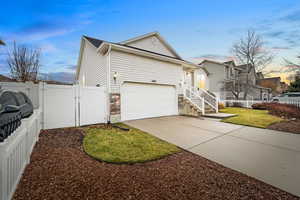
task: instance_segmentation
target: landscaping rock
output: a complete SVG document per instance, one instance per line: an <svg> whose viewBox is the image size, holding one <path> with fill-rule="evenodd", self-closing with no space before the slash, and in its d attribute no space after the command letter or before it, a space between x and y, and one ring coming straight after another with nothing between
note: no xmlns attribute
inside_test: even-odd
<svg viewBox="0 0 300 200"><path fill-rule="evenodd" d="M225 167L192 153L184 151L172 155L156 161L129 165L123 164L111 164L97 161L91 158L82 151L83 129L69 128L67 129L56 129L44 131L41 133L39 142L36 145L32 154L30 163L26 169L16 191L13 199L17 200L32 199L38 200L43 199L99 199L104 200L137 199L141 200L193 199L197 200L202 199L238 200L239 199L285 199L294 200L299 198L267 184Z"/></svg>
<svg viewBox="0 0 300 200"><path fill-rule="evenodd" d="M300 120L292 119L293 120L280 122L273 124L271 124L271 125L267 127L269 129L281 131L294 133L296 134L300 134Z"/></svg>

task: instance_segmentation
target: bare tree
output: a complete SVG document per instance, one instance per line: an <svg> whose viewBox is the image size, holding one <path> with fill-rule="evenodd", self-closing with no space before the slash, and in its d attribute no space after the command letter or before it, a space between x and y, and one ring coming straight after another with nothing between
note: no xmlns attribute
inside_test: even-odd
<svg viewBox="0 0 300 200"><path fill-rule="evenodd" d="M253 81L249 79L252 77L249 74L252 72L256 73L257 72L262 72L265 67L269 64L270 64L273 59L273 56L270 51L268 51L266 47L265 49L265 44L260 35L258 35L255 31L251 30L248 30L246 37L242 38L232 46L232 52L237 59L239 63L240 64L244 64L245 66L246 77L242 84L243 94L243 98L246 99L248 94L249 90L251 87Z"/></svg>
<svg viewBox="0 0 300 200"><path fill-rule="evenodd" d="M225 81L224 80L223 85L221 89L226 92L231 92L231 93L234 97L234 98L238 100L240 98L240 94L243 92L242 87L243 89L241 81L238 79L231 81Z"/></svg>
<svg viewBox="0 0 300 200"><path fill-rule="evenodd" d="M21 81L36 81L40 66L40 50L38 49L33 49L28 47L24 45L17 45L15 41L11 52L8 53L8 57L7 62L10 69L11 76L15 79Z"/></svg>
<svg viewBox="0 0 300 200"><path fill-rule="evenodd" d="M251 30L248 30L246 37L242 38L236 43L232 46L232 51L234 55L238 60L240 64L249 64L253 67L255 68L256 72L260 72L269 64L270 64L273 59L274 56L265 47L265 43L260 35L258 35L255 31Z"/></svg>
<svg viewBox="0 0 300 200"><path fill-rule="evenodd" d="M284 59L284 60L286 64L283 70L281 71L288 72L295 72L297 73L298 72L299 74L300 70L300 63L297 64L297 63L290 61L286 59ZM300 59L300 56L297 56L298 59Z"/></svg>

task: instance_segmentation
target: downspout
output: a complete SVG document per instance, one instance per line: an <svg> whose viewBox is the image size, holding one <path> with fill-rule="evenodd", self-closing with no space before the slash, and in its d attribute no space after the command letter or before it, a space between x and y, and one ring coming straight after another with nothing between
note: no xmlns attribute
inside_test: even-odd
<svg viewBox="0 0 300 200"><path fill-rule="evenodd" d="M111 57L111 45L109 45L107 53L106 52L107 58L107 67L108 65L107 70L108 70L107 73L107 123L110 124L110 101L111 85L111 63L110 65Z"/></svg>

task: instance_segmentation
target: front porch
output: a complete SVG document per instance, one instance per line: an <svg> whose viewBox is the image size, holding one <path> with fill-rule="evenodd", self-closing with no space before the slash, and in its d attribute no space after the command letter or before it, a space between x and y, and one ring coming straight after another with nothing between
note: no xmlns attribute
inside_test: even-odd
<svg viewBox="0 0 300 200"><path fill-rule="evenodd" d="M179 110L180 114L185 115L190 115L198 117L204 115L208 113L218 113L218 102L217 98L213 94L208 91L207 74L205 70L200 67L196 68L193 66L191 67L187 65L183 67L183 76L181 85L182 93L179 97Z"/></svg>

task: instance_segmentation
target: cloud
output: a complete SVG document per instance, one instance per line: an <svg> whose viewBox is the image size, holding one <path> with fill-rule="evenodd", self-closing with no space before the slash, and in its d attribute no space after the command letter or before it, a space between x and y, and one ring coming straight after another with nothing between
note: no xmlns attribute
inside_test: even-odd
<svg viewBox="0 0 300 200"><path fill-rule="evenodd" d="M279 51L283 50L287 50L292 49L290 47L286 46L274 46L270 48L272 49L271 50Z"/></svg>
<svg viewBox="0 0 300 200"><path fill-rule="evenodd" d="M72 71L75 71L77 67L77 65L71 65L66 68Z"/></svg>
<svg viewBox="0 0 300 200"><path fill-rule="evenodd" d="M297 11L293 11L293 12L288 14L285 16L281 18L279 18L283 21L292 22L300 22L300 10L295 10Z"/></svg>
<svg viewBox="0 0 300 200"><path fill-rule="evenodd" d="M65 16L41 16L39 20L28 24L12 32L6 34L6 40L11 41L16 40L22 42L27 42L44 40L49 38L66 35L79 30L89 24L93 23L92 15L87 15L83 12L79 14L74 14L67 17ZM50 50L54 50L52 46Z"/></svg>
<svg viewBox="0 0 300 200"><path fill-rule="evenodd" d="M11 35L9 39L11 40L16 39L23 42L34 41L42 40L53 37L67 34L73 32L75 29L63 23L58 23L47 21L41 21L31 24L30 24L21 28Z"/></svg>
<svg viewBox="0 0 300 200"><path fill-rule="evenodd" d="M51 53L59 51L58 50L54 45L49 43L44 43L46 44L42 44L40 45L40 49L41 49L43 53Z"/></svg>
<svg viewBox="0 0 300 200"><path fill-rule="evenodd" d="M74 72L76 70L77 66L76 64L71 64L67 62L63 61L58 61L54 62L54 65L58 65L62 68L63 68L68 72Z"/></svg>
<svg viewBox="0 0 300 200"><path fill-rule="evenodd" d="M64 61L57 61L53 63L56 65L66 65L66 62Z"/></svg>
<svg viewBox="0 0 300 200"><path fill-rule="evenodd" d="M48 80L63 82L68 83L73 83L75 80L75 73L71 72L51 72L49 73L40 73L40 75L41 79Z"/></svg>
<svg viewBox="0 0 300 200"><path fill-rule="evenodd" d="M285 35L285 32L283 31L269 31L271 32L266 32L264 35L268 37L276 38L281 37Z"/></svg>

